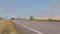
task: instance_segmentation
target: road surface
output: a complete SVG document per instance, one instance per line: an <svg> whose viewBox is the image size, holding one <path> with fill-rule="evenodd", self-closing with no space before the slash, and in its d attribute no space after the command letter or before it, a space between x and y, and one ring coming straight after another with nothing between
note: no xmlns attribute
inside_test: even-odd
<svg viewBox="0 0 60 34"><path fill-rule="evenodd" d="M12 22L21 33L22 34L60 34L60 22L48 22L42 21L38 21L26 20L11 20Z"/></svg>

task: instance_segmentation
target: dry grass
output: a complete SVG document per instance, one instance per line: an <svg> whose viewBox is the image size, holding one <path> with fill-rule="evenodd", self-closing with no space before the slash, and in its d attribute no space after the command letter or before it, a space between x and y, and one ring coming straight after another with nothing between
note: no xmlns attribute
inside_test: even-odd
<svg viewBox="0 0 60 34"><path fill-rule="evenodd" d="M8 20L0 20L0 34L20 34L14 27L10 21Z"/></svg>

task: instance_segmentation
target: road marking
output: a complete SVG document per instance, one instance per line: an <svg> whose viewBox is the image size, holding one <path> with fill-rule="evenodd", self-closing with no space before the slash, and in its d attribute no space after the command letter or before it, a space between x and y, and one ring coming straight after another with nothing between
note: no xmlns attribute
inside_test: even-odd
<svg viewBox="0 0 60 34"><path fill-rule="evenodd" d="M18 22L16 23L26 28L35 32L39 34L45 34L43 33L38 31L32 28L25 25Z"/></svg>

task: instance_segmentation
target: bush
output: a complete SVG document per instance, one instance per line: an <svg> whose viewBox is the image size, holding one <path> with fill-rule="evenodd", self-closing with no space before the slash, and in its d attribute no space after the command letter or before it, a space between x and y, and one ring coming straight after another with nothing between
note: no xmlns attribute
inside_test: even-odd
<svg viewBox="0 0 60 34"><path fill-rule="evenodd" d="M30 19L33 20L33 16L31 16Z"/></svg>
<svg viewBox="0 0 60 34"><path fill-rule="evenodd" d="M0 16L0 21L2 19Z"/></svg>
<svg viewBox="0 0 60 34"><path fill-rule="evenodd" d="M17 20L20 20L20 18L17 18Z"/></svg>
<svg viewBox="0 0 60 34"><path fill-rule="evenodd" d="M51 21L51 18L49 18L49 21Z"/></svg>
<svg viewBox="0 0 60 34"><path fill-rule="evenodd" d="M11 18L11 20L14 20L14 18Z"/></svg>

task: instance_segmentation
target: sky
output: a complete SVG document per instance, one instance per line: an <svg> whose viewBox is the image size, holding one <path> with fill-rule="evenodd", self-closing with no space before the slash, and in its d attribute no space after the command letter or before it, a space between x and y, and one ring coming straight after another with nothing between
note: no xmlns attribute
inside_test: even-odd
<svg viewBox="0 0 60 34"><path fill-rule="evenodd" d="M28 17L32 16L37 17L60 17L60 0L0 0L0 17L8 18L15 17Z"/></svg>

